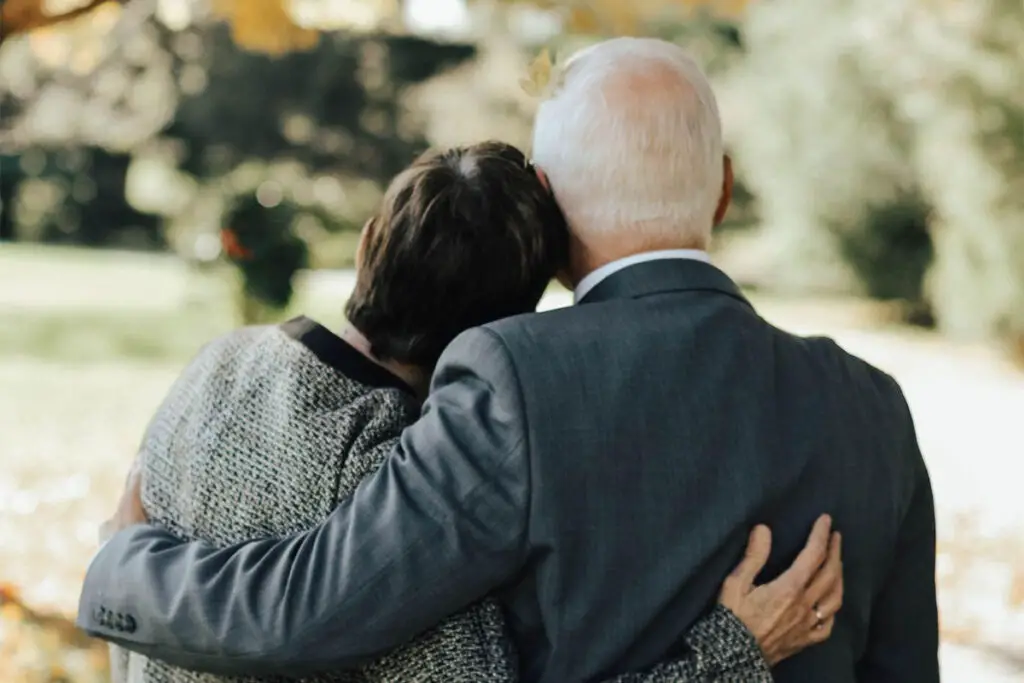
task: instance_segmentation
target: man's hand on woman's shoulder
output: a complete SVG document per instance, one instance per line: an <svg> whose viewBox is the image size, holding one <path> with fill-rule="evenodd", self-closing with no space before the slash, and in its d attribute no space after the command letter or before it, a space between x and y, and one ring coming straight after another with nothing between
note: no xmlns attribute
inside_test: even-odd
<svg viewBox="0 0 1024 683"><path fill-rule="evenodd" d="M719 601L739 618L755 638L770 665L774 665L810 646L827 640L831 635L835 617L843 602L843 583L840 533L831 531L831 518L824 514L816 522L805 546L789 569L769 584L755 585L754 581L768 560L771 548L771 533L767 526L759 525L751 532L745 556L723 585Z"/></svg>

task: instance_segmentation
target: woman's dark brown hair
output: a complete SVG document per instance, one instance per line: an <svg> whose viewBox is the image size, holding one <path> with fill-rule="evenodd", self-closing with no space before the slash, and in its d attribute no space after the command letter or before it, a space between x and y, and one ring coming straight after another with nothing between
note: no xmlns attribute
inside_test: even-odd
<svg viewBox="0 0 1024 683"><path fill-rule="evenodd" d="M432 368L445 347L463 330L505 317L534 310L549 281L566 260L568 232L553 196L522 152L509 144L489 142L424 154L391 182L379 213L366 225L354 291L346 307L347 318L369 341L375 357Z"/></svg>

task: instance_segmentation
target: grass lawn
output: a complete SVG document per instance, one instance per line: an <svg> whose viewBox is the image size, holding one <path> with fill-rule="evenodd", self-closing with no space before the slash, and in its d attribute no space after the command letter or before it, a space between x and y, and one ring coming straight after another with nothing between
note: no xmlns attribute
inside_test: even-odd
<svg viewBox="0 0 1024 683"><path fill-rule="evenodd" d="M235 307L232 274L227 268L200 269L189 266L173 256L26 246L0 245L0 356L17 356L79 363L124 360L186 362L202 344L240 324ZM296 296L285 316L308 314L333 329L343 322L342 312L351 282L350 272L301 274L297 279ZM564 289L554 284L551 291L565 295Z"/></svg>
<svg viewBox="0 0 1024 683"><path fill-rule="evenodd" d="M0 330L0 354L70 362L95 362L114 360L186 361L205 342L239 324L234 305L233 281L228 269L193 269L174 257L47 248L0 246L0 309L4 318ZM322 317L326 325L340 322L342 301L307 295L309 288L301 288L289 314L300 310Z"/></svg>

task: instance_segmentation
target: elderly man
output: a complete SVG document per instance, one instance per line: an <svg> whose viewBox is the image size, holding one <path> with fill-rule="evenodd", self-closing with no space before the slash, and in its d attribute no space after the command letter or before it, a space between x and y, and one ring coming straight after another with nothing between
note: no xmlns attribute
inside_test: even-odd
<svg viewBox="0 0 1024 683"><path fill-rule="evenodd" d="M571 230L571 257L563 280L575 290L576 307L517 317L464 333L444 352L422 418L406 431L385 465L318 528L293 538L255 542L218 551L199 543L185 544L153 527L137 526L118 533L97 556L86 580L79 624L138 651L184 664L241 673L304 656L343 665L395 645L487 593L499 596L520 652L524 679L544 683L581 681L648 666L672 653L686 629L711 605L754 523L766 522L776 533L768 575L776 575L793 559L817 513L829 510L845 539L846 597L831 639L786 661L774 671L778 681L938 681L934 516L930 486L906 403L895 381L822 338L797 338L765 323L729 278L709 263L706 248L729 203L732 179L714 96L700 69L676 46L652 39L617 39L589 48L570 61L536 119L533 154L550 179ZM125 614L146 631L111 633L90 616L98 607Z"/></svg>

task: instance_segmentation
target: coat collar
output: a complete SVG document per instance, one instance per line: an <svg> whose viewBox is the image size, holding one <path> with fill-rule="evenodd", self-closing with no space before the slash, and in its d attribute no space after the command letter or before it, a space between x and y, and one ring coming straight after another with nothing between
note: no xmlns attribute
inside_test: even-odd
<svg viewBox="0 0 1024 683"><path fill-rule="evenodd" d="M599 283L582 298L579 305L625 298L637 298L670 292L689 291L715 292L729 296L750 306L749 302L732 279L714 265L693 259L671 259L646 262L629 266L611 275Z"/></svg>
<svg viewBox="0 0 1024 683"><path fill-rule="evenodd" d="M292 339L304 346L320 360L348 378L370 387L399 389L413 396L415 392L409 385L386 369L374 363L340 337L310 318L302 315L280 325L279 328Z"/></svg>

